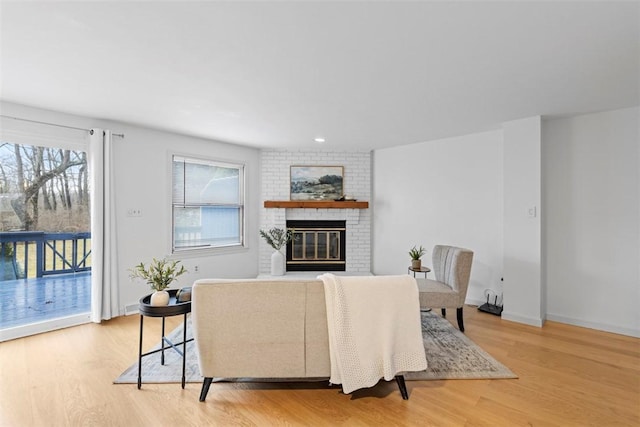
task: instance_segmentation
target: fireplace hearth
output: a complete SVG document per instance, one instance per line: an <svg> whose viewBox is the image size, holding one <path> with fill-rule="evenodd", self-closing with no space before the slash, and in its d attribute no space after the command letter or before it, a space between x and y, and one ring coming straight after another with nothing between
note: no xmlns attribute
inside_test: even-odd
<svg viewBox="0 0 640 427"><path fill-rule="evenodd" d="M302 220L287 220L287 229L292 232L292 240L287 244L286 253L286 271L346 271L346 221Z"/></svg>

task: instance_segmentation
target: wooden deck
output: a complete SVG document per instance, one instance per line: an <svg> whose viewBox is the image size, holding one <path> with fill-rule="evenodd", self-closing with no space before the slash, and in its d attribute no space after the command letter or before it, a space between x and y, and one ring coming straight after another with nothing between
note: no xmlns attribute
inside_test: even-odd
<svg viewBox="0 0 640 427"><path fill-rule="evenodd" d="M53 275L37 278L0 281L0 329L5 329L90 312L91 302L91 272L83 272L82 273Z"/></svg>

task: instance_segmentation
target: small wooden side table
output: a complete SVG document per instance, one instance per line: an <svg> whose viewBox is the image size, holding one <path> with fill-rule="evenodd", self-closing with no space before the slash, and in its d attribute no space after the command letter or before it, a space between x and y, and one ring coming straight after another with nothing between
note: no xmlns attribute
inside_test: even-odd
<svg viewBox="0 0 640 427"><path fill-rule="evenodd" d="M428 273L432 270L431 269L427 267L422 267L419 269L414 269L413 267L409 266L408 269L408 273L409 275L412 271L413 273L413 277L416 277L416 273L424 273L424 278L426 278Z"/></svg>
<svg viewBox="0 0 640 427"><path fill-rule="evenodd" d="M179 290L168 290L170 297L169 305L163 306L154 306L150 305L151 294L145 296L139 300L140 324L139 356L138 361L138 389L141 389L142 379L142 357L161 352L161 364L164 365L164 350L171 348L182 356L182 387L184 390L186 380L185 376L186 360L186 346L187 342L193 341L193 338L187 340L187 314L191 312L191 301L181 302L177 302L176 294ZM143 321L145 316L152 317L162 317L162 331L161 348L142 354L143 332ZM165 337L165 318L171 316L180 315L181 313L184 317L183 334L183 341L175 344ZM183 345L182 351L176 346ZM169 347L164 347L166 343Z"/></svg>

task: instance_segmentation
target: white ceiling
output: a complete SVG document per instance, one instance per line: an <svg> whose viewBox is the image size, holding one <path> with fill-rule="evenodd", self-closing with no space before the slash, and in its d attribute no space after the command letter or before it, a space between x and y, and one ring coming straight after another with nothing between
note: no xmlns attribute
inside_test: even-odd
<svg viewBox="0 0 640 427"><path fill-rule="evenodd" d="M614 109L639 105L640 3L636 1L618 2L278 2L1 2L1 99L64 112L131 123L191 135L257 147L320 148L312 139L321 135L327 140L321 147L367 150L495 129L505 121L537 115L563 115Z"/></svg>

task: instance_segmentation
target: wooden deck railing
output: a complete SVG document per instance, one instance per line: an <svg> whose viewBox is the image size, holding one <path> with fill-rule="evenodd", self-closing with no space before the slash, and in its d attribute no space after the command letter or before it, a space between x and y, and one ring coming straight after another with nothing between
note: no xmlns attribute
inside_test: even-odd
<svg viewBox="0 0 640 427"><path fill-rule="evenodd" d="M0 256L7 258L7 251L11 259L16 278L37 277L42 277L46 275L87 271L91 269L91 232L67 233L52 233L36 231L20 232L0 232L0 242L2 250Z"/></svg>

